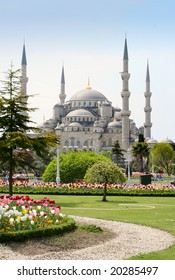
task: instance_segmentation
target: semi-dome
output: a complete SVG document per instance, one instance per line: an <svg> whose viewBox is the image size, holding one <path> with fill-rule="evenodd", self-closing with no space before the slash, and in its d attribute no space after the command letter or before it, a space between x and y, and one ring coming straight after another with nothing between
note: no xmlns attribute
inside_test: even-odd
<svg viewBox="0 0 175 280"><path fill-rule="evenodd" d="M148 144L155 144L159 142L157 140L153 138L149 138L147 141Z"/></svg>
<svg viewBox="0 0 175 280"><path fill-rule="evenodd" d="M76 109L78 110L74 110L70 112L65 116L67 117L94 117L94 115L90 112L84 109Z"/></svg>
<svg viewBox="0 0 175 280"><path fill-rule="evenodd" d="M108 128L122 128L122 125L120 121L112 121L114 122L110 122L108 125Z"/></svg>
<svg viewBox="0 0 175 280"><path fill-rule="evenodd" d="M117 120L122 120L121 111L115 111L114 115Z"/></svg>
<svg viewBox="0 0 175 280"><path fill-rule="evenodd" d="M81 127L83 126L79 123L77 122L73 122L68 125L70 127Z"/></svg>
<svg viewBox="0 0 175 280"><path fill-rule="evenodd" d="M58 103L54 105L53 109L56 108L62 108L64 106Z"/></svg>
<svg viewBox="0 0 175 280"><path fill-rule="evenodd" d="M173 143L173 141L167 137L167 138L161 141L162 142L167 143L171 143L169 144Z"/></svg>
<svg viewBox="0 0 175 280"><path fill-rule="evenodd" d="M105 101L107 98L101 93L100 92L90 88L91 87L87 87L86 89L79 91L73 95L70 99L70 101Z"/></svg>

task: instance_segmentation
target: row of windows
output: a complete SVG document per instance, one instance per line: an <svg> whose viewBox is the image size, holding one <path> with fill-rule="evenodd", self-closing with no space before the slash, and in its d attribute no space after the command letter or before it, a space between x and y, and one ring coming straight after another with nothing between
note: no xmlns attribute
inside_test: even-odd
<svg viewBox="0 0 175 280"><path fill-rule="evenodd" d="M98 103L94 101L95 102L87 101L79 101L75 102L75 101L71 103L72 107L98 107Z"/></svg>
<svg viewBox="0 0 175 280"><path fill-rule="evenodd" d="M95 118L93 117L66 117L66 121L74 122L75 121L82 122L86 121L91 122L95 121Z"/></svg>
<svg viewBox="0 0 175 280"><path fill-rule="evenodd" d="M80 147L80 141L74 138L71 138L69 139L65 142L64 146L68 146L67 147L71 146L76 147L74 146ZM84 146L88 147L93 146L93 140L91 139L87 140L83 143L83 147Z"/></svg>
<svg viewBox="0 0 175 280"><path fill-rule="evenodd" d="M63 130L66 131L85 131L86 132L91 130L91 128L89 127L67 127Z"/></svg>
<svg viewBox="0 0 175 280"><path fill-rule="evenodd" d="M80 148L81 146L81 145L80 141L75 139L76 138L72 138L70 139L69 139L65 142L64 147L70 147L68 148L73 147L71 148L75 147ZM89 140L91 139L87 140L83 143L82 147L86 147L88 148L93 147L93 140ZM108 139L110 140L104 141L103 142L102 146L105 147L112 147L113 143L112 139Z"/></svg>

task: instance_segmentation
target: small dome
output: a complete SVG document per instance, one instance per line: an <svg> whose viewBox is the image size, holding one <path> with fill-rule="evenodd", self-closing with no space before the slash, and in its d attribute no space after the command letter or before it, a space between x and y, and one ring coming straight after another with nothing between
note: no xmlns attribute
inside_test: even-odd
<svg viewBox="0 0 175 280"><path fill-rule="evenodd" d="M77 122L73 122L69 124L68 127L81 127L83 126L79 123Z"/></svg>
<svg viewBox="0 0 175 280"><path fill-rule="evenodd" d="M62 128L66 126L64 125L66 124L62 123L60 124L60 128Z"/></svg>
<svg viewBox="0 0 175 280"><path fill-rule="evenodd" d="M167 143L171 143L169 144L173 143L173 141L167 137L167 138L161 141L162 142Z"/></svg>
<svg viewBox="0 0 175 280"><path fill-rule="evenodd" d="M110 102L107 100L106 100L102 102L101 105L103 107L107 107L111 106L111 102Z"/></svg>
<svg viewBox="0 0 175 280"><path fill-rule="evenodd" d="M70 101L105 101L106 99L106 97L101 93L95 90L90 88L91 87L87 87L86 89L79 91L73 95L70 99Z"/></svg>
<svg viewBox="0 0 175 280"><path fill-rule="evenodd" d="M115 113L116 112L121 112L121 108L117 106L114 108Z"/></svg>
<svg viewBox="0 0 175 280"><path fill-rule="evenodd" d="M154 144L158 143L158 141L152 138L149 138L147 141L148 144Z"/></svg>
<svg viewBox="0 0 175 280"><path fill-rule="evenodd" d="M90 112L84 109L76 109L78 110L74 110L70 112L65 116L67 117L94 117L94 115Z"/></svg>
<svg viewBox="0 0 175 280"><path fill-rule="evenodd" d="M115 119L121 121L122 120L121 111L115 111L114 115Z"/></svg>
<svg viewBox="0 0 175 280"><path fill-rule="evenodd" d="M110 122L108 125L108 128L115 128L113 127L118 128L122 128L122 125L120 121L112 121L114 122Z"/></svg>
<svg viewBox="0 0 175 280"><path fill-rule="evenodd" d="M53 109L58 108L62 108L64 106L58 103L54 105Z"/></svg>

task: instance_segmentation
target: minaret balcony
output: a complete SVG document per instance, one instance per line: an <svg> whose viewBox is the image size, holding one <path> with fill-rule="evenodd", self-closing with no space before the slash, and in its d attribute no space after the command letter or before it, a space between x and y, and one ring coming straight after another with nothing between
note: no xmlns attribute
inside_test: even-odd
<svg viewBox="0 0 175 280"><path fill-rule="evenodd" d="M125 98L129 98L130 96L130 92L128 91L122 91L121 94L122 97Z"/></svg>
<svg viewBox="0 0 175 280"><path fill-rule="evenodd" d="M152 93L148 91L144 93L144 95L146 98L150 98L152 95Z"/></svg>
<svg viewBox="0 0 175 280"><path fill-rule="evenodd" d="M151 112L152 111L152 107L145 107L144 110L146 113Z"/></svg>
<svg viewBox="0 0 175 280"><path fill-rule="evenodd" d="M122 80L129 80L130 76L130 74L126 72L121 72L121 76Z"/></svg>
<svg viewBox="0 0 175 280"><path fill-rule="evenodd" d="M152 123L144 123L144 127L147 128L151 128L152 127Z"/></svg>
<svg viewBox="0 0 175 280"><path fill-rule="evenodd" d="M126 116L129 117L131 113L131 111L127 110L122 110L121 112L121 116L124 117Z"/></svg>

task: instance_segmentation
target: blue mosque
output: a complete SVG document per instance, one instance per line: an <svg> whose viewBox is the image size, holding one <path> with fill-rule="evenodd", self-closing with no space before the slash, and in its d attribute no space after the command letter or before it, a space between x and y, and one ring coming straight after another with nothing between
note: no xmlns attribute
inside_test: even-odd
<svg viewBox="0 0 175 280"><path fill-rule="evenodd" d="M110 150L115 142L119 141L121 147L126 151L138 139L138 135L142 133L146 141L151 145L156 143L157 141L151 138L151 130L152 126L151 119L151 101L150 80L149 65L147 62L145 85L145 91L142 96L145 100L145 106L143 109L144 121L142 127L138 128L135 123L130 117L131 113L129 106L129 101L131 97L131 94L129 90L129 84L130 74L128 70L129 68L129 61L127 41L125 37L123 57L123 68L120 74L121 76L121 90L122 108L114 107L111 102L104 93L92 88L89 81L87 87L73 94L69 100L66 100L65 83L65 74L64 67L62 67L60 87L59 102L54 105L51 118L42 123L39 127L44 131L52 131L54 132L57 127L61 136L61 149L90 149L97 152L105 150ZM27 84L28 80L27 75L27 63L25 45L23 46L22 61L22 88L24 93L27 94ZM169 139L165 142L174 142Z"/></svg>

